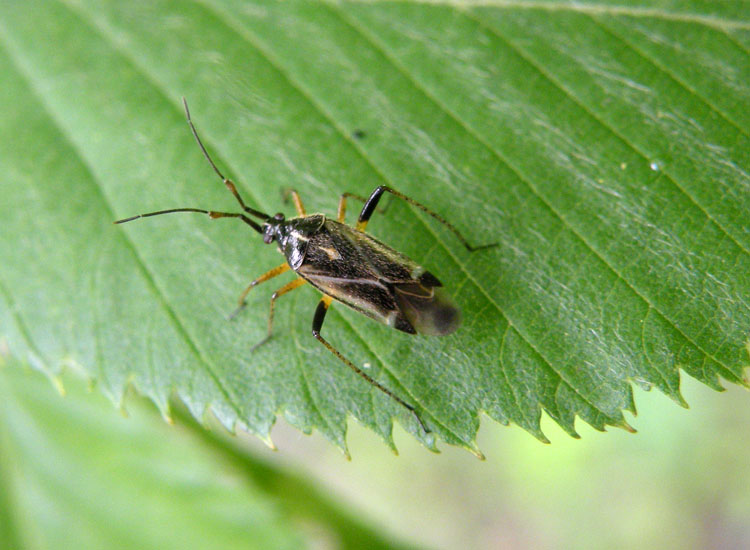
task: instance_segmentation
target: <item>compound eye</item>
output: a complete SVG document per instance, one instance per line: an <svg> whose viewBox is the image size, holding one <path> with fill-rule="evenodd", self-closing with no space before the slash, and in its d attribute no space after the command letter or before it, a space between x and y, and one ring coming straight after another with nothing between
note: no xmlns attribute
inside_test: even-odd
<svg viewBox="0 0 750 550"><path fill-rule="evenodd" d="M278 213L274 215L274 220L279 221L284 221L284 216L282 213Z"/></svg>

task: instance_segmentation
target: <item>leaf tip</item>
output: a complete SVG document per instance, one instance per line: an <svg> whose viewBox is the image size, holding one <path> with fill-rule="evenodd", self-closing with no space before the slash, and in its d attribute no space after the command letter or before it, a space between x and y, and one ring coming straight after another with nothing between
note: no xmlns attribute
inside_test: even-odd
<svg viewBox="0 0 750 550"><path fill-rule="evenodd" d="M424 443L428 449L432 452L436 453L440 453L440 449L437 446L437 441L434 435L429 435L424 438Z"/></svg>
<svg viewBox="0 0 750 550"><path fill-rule="evenodd" d="M66 392L62 378L58 375L54 375L50 377L50 379L53 385L60 395L65 398Z"/></svg>
<svg viewBox="0 0 750 550"><path fill-rule="evenodd" d="M484 461L486 458L485 456L476 444L476 440L473 440L465 445L465 448L475 455L477 459ZM440 452L438 448L434 446L434 452ZM433 443L434 445L434 440Z"/></svg>
<svg viewBox="0 0 750 550"><path fill-rule="evenodd" d="M171 426L175 426L175 422L170 409L169 407L165 407L165 408L161 410L161 415L164 421Z"/></svg>
<svg viewBox="0 0 750 550"><path fill-rule="evenodd" d="M618 426L622 428L630 433L637 433L637 430L631 426L625 421L623 420L620 426Z"/></svg>
<svg viewBox="0 0 750 550"><path fill-rule="evenodd" d="M258 437L270 450L274 451L278 451L278 447L275 444L270 436L270 434L260 435L259 433Z"/></svg>
<svg viewBox="0 0 750 550"><path fill-rule="evenodd" d="M335 446L339 449L344 457L348 462L352 462L352 458L345 439L344 440L343 442L333 442Z"/></svg>

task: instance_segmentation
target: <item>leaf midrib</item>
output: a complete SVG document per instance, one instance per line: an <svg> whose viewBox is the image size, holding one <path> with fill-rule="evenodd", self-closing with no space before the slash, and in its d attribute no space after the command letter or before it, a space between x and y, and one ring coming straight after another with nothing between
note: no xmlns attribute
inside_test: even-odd
<svg viewBox="0 0 750 550"><path fill-rule="evenodd" d="M159 296L159 300L179 332L197 359L206 365L208 372L241 422L243 418L237 397L220 382L220 378L214 371L214 366L201 350L199 345L193 339L159 287L152 273L146 267L145 262L136 252L137 248L124 231L127 242L137 259L139 266L148 280L153 291ZM171 100L162 84L151 76L150 72L138 62L137 58L121 47L118 41L114 40L105 28L62 0L57 0L60 4L86 24L99 36L139 74L164 98L167 103L174 106L177 111L181 113L181 107ZM374 351L370 343L355 331L350 321L339 315L370 352L378 358L386 372L413 401L419 404L422 410L429 412L432 419L444 432L467 444L472 445L469 441L440 421L435 413L425 406L409 392L391 371L388 365ZM96 184L98 191L104 198L111 217L115 218L111 205L107 202L99 181L93 174L93 170L83 158L82 153L74 144L73 140L63 130L66 140L71 143L78 156L86 167L92 181ZM286 74L269 59L265 55L265 53L253 44L248 42L251 46L255 48L286 78ZM259 204L264 204L251 190L242 189ZM216 156L222 164L231 168L231 163L224 161L220 152ZM290 81L291 85L301 93L304 93ZM330 425L321 413L322 421ZM55 117L50 117L60 127ZM217 147L212 147L216 152L221 150ZM211 138L204 138L205 141L211 142ZM222 22L227 25L226 21L221 17Z"/></svg>

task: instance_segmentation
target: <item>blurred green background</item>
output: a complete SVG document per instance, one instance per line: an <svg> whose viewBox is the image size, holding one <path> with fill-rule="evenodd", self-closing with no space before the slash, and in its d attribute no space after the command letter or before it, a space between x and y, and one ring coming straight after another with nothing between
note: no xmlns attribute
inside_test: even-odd
<svg viewBox="0 0 750 550"><path fill-rule="evenodd" d="M637 392L639 416L630 422L640 432L634 435L613 428L605 436L579 423L582 440L571 439L547 418L542 425L552 444L545 447L516 427L505 429L486 419L477 439L488 460L480 462L464 452L447 447L441 456L431 457L403 434L396 438L401 453L399 458L389 455L369 433L353 428L349 445L354 459L350 464L332 452L319 455L326 447L284 430L275 438L281 449L305 448L309 454L294 455L297 462L312 470L383 524L417 541L427 541L436 548L747 548L750 544L750 461L747 456L750 439L750 407L746 390L734 387L722 396L687 379L683 391L692 408L686 411L656 392Z"/></svg>
<svg viewBox="0 0 750 550"><path fill-rule="evenodd" d="M13 363L0 370L0 387L4 398L0 411L2 511L0 521L3 548L438 548L442 549L609 548L746 548L750 542L750 462L747 457L750 429L750 406L746 390L734 387L722 395L687 379L684 390L692 409L684 410L656 392L638 392L639 416L631 420L637 435L615 429L603 435L580 424L581 440L572 439L547 418L542 424L553 443L544 446L524 431L484 421L478 442L488 458L482 462L463 450L447 447L436 456L396 427L397 457L372 433L350 422L350 462L318 434L304 436L281 420L272 434L279 451L272 451L251 436L228 437L218 425L209 433L178 415L175 427L164 423L153 406L134 396L128 397L127 417L118 414L101 394L86 392L82 383L66 375L67 398L60 397L46 379Z"/></svg>

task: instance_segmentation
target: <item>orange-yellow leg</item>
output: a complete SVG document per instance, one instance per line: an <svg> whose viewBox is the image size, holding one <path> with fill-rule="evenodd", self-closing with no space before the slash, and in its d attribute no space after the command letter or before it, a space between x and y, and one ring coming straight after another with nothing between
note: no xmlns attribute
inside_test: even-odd
<svg viewBox="0 0 750 550"><path fill-rule="evenodd" d="M255 350L256 348L270 340L272 333L274 314L274 307L276 299L285 294L305 284L306 280L299 278L288 283L273 293L271 298L268 325L268 331L266 337L251 348L251 351Z"/></svg>
<svg viewBox="0 0 750 550"><path fill-rule="evenodd" d="M341 223L345 223L346 205L348 197L355 198L366 203L367 199L359 195L347 192L341 195L338 207L338 213L337 220ZM363 231L367 223L367 221L361 228L359 222L356 227L359 231Z"/></svg>
<svg viewBox="0 0 750 550"><path fill-rule="evenodd" d="M302 217L306 216L306 211L299 195L297 191L293 189L286 189L283 193L283 197L285 201L287 200L289 195L291 195L297 212L298 216Z"/></svg>
<svg viewBox="0 0 750 550"><path fill-rule="evenodd" d="M268 271L250 283L247 288L243 291L238 300L238 306L230 316L230 319L234 318L246 305L245 299L249 292L257 285L290 270L290 267L286 262Z"/></svg>

